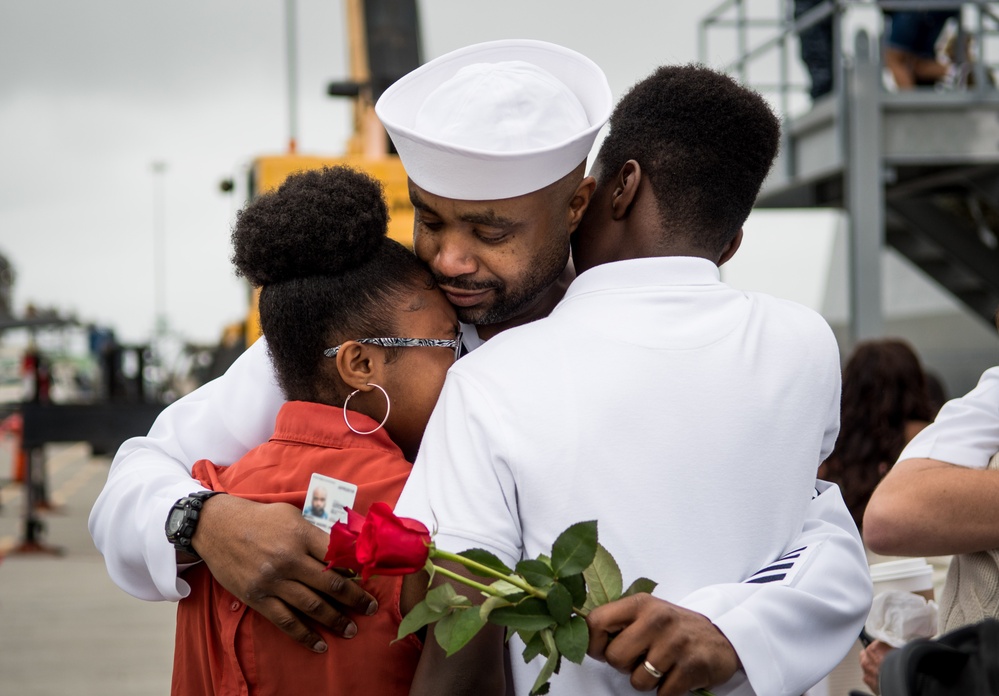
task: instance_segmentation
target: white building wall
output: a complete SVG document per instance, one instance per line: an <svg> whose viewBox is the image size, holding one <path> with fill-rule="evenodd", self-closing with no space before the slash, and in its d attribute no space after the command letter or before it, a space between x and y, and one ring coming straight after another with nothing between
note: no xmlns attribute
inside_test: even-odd
<svg viewBox="0 0 999 696"><path fill-rule="evenodd" d="M722 278L734 287L767 293L799 302L821 313L837 333L844 362L851 348L848 336L849 305L848 262L848 240L845 217L837 210L759 210L753 212L745 227L744 241L737 255L722 268ZM949 395L958 396L972 388L983 370L999 363L999 334L996 329L966 309L919 270L892 249L882 252L885 335L905 339L916 349L928 370L935 372L943 381Z"/></svg>

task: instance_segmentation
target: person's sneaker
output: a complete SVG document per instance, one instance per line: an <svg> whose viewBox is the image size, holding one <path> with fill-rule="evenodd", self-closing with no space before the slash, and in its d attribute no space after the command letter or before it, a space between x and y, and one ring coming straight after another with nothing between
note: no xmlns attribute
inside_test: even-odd
<svg viewBox="0 0 999 696"><path fill-rule="evenodd" d="M971 65L966 62L958 64L950 64L945 75L936 85L937 89L941 91L953 91L967 88L969 77L971 73Z"/></svg>

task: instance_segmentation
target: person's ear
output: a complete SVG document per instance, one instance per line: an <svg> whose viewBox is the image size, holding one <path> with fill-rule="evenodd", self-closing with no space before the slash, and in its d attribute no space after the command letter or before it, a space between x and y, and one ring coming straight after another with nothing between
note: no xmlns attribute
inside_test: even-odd
<svg viewBox="0 0 999 696"><path fill-rule="evenodd" d="M622 220L630 213L631 207L635 203L642 178L641 166L634 160L628 160L621 168L615 177L613 193L611 195L611 216L613 220Z"/></svg>
<svg viewBox="0 0 999 696"><path fill-rule="evenodd" d="M592 199L592 196L596 186L596 179L592 176L586 176L577 187L570 201L568 210L569 218L569 223L568 227L570 234L575 231L582 219L584 214Z"/></svg>
<svg viewBox="0 0 999 696"><path fill-rule="evenodd" d="M384 359L385 353L383 349L354 341L345 341L336 355L336 368L342 381L352 390L370 391L373 387L369 386L371 383L380 384L383 380L385 365Z"/></svg>
<svg viewBox="0 0 999 696"><path fill-rule="evenodd" d="M724 247L716 265L720 267L721 266L733 257L740 247L743 239L743 229L740 228L734 238Z"/></svg>

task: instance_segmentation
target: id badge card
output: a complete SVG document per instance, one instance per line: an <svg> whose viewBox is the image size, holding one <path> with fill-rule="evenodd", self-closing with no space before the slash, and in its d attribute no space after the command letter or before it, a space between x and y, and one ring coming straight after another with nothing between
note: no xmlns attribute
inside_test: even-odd
<svg viewBox="0 0 999 696"><path fill-rule="evenodd" d="M357 485L330 477L314 473L311 478L305 501L303 516L306 520L325 531L329 532L333 524L338 521L347 522L347 514L344 508L353 507L357 491Z"/></svg>

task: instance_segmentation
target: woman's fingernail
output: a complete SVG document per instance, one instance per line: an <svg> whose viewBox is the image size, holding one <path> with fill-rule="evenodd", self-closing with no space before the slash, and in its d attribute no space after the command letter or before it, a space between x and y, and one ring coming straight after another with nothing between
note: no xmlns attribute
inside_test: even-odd
<svg viewBox="0 0 999 696"><path fill-rule="evenodd" d="M318 653L323 653L327 651L328 647L324 641L321 640L316 642L313 646L313 650Z"/></svg>
<svg viewBox="0 0 999 696"><path fill-rule="evenodd" d="M355 636L357 632L357 626L353 623L349 623L345 629L343 635L344 638L351 638Z"/></svg>

